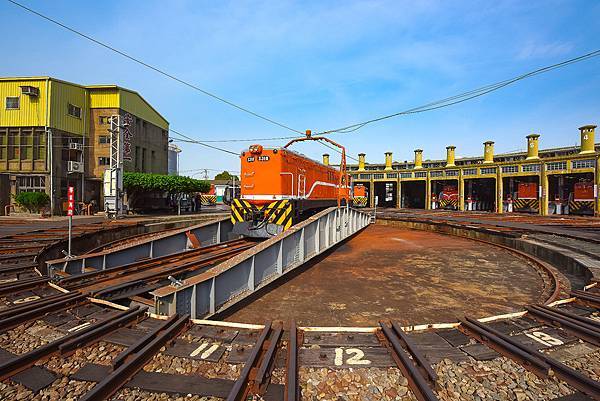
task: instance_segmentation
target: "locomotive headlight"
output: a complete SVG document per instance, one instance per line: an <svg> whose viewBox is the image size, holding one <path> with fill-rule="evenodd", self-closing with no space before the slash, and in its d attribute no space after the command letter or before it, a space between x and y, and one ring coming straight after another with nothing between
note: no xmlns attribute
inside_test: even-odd
<svg viewBox="0 0 600 401"><path fill-rule="evenodd" d="M251 145L249 148L250 153L254 154L258 154L262 153L263 147L260 145Z"/></svg>
<svg viewBox="0 0 600 401"><path fill-rule="evenodd" d="M278 150L277 149L273 149L273 154L277 154L278 152Z"/></svg>

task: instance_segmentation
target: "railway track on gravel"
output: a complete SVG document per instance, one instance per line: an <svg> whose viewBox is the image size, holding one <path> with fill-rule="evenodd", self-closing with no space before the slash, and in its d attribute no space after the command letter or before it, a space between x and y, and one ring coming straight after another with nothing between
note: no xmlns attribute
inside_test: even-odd
<svg viewBox="0 0 600 401"><path fill-rule="evenodd" d="M56 284L67 290L76 290L109 300L115 301L141 295L160 287L171 284L175 278L180 279L189 274L198 274L254 246L255 242L247 240L238 239L165 256L118 266L101 270L94 270L76 275L59 275Z"/></svg>
<svg viewBox="0 0 600 401"><path fill-rule="evenodd" d="M36 400L57 399L103 400L112 399L142 400L149 399L175 400L182 396L195 401L209 397L226 400L420 400L600 400L600 290L593 285L584 291L572 291L567 299L557 301L559 284L550 272L546 273L548 285L555 284L555 289L547 288L548 297L537 305L527 305L524 311L493 319L476 319L465 317L454 323L418 327L404 326L398 321L381 321L378 327L300 327L294 322L269 322L259 325L190 320L186 315L160 317L150 314L144 306L121 307L94 299L99 296L118 300L172 280L168 276L181 277L206 269L251 247L254 243L238 240L99 271L89 271L77 276L57 276L57 286L44 277L23 275L34 247L22 246L22 253L16 252L12 271L7 267L0 285L0 399Z"/></svg>
<svg viewBox="0 0 600 401"><path fill-rule="evenodd" d="M75 396L82 400L103 400L129 395L132 391L140 397L158 393L209 396L230 401L254 399L295 401L309 397L311 378L307 379L306 370L326 371L324 383L330 383L349 369L377 371L397 378L386 391L406 389L405 398L426 401L449 399L445 392L449 385L443 371L449 366L458 370L454 377L461 378L460 370L475 372L485 367L488 375L497 374L498 367L515 366L516 371L531 372L537 379L537 389L561 389L566 392L578 392L592 399L600 399L600 383L584 369L571 367L552 356L555 348L584 344L597 345L600 340L600 324L596 318L599 309L589 308L590 303L600 307L600 291L590 290L573 301L552 306L532 306L526 314L509 319L484 322L467 317L452 327L413 332L396 321L382 321L377 328L302 328L293 323L268 322L263 325L243 325L189 320L188 316L174 316L164 319L154 319L140 306L119 310L95 303L84 295L74 292L58 295L3 311L0 315L0 398L16 394L23 399L56 392L67 377L67 397ZM321 385L322 400L328 392L327 385ZM512 386L512 381L506 383L506 390Z"/></svg>

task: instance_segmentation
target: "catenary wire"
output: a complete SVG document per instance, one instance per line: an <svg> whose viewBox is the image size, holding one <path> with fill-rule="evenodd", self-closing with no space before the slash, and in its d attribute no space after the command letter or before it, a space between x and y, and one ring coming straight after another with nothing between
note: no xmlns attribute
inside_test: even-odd
<svg viewBox="0 0 600 401"><path fill-rule="evenodd" d="M510 85L516 82L544 73L592 58L600 56L600 50L596 50L586 54L528 72L515 77L457 95L403 111L368 120L332 130L323 131L318 134L324 135L335 133L348 133L356 131L369 124L402 115L415 114L451 106L482 96Z"/></svg>
<svg viewBox="0 0 600 401"><path fill-rule="evenodd" d="M68 26L63 23L30 8L14 0L6 0L9 2L27 11L44 19L69 31L94 43L118 54L130 60L182 84L241 111L295 133L303 134L302 132L277 121L246 108L197 86L159 68L145 62L103 42L77 30Z"/></svg>

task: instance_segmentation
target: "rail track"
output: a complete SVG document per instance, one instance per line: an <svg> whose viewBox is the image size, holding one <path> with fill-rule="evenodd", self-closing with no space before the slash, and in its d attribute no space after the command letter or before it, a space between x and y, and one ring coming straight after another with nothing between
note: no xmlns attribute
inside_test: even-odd
<svg viewBox="0 0 600 401"><path fill-rule="evenodd" d="M159 396L164 399L213 397L228 400L380 400L491 400L495 399L540 400L600 400L600 290L595 285L567 294L558 292L559 285L551 270L539 273L547 276L548 297L537 305L526 305L524 311L492 319L475 319L466 317L455 323L442 325L404 326L398 321L381 321L378 327L360 328L338 327L300 327L294 322L269 322L259 325L190 320L188 316L155 317L142 305L123 307L97 298L113 301L133 298L159 285L173 283L169 276L179 277L205 270L255 245L246 241L233 241L99 271L88 271L76 276L57 276L55 285L49 278L23 274L26 265L40 238L31 238L37 243L32 248L22 245L22 256L0 285L0 358L0 399L69 399L95 400L118 399L139 400ZM505 235L518 235L520 229L500 228Z"/></svg>
<svg viewBox="0 0 600 401"><path fill-rule="evenodd" d="M300 328L294 323L268 322L263 325L248 325L190 320L188 316L174 316L164 319L153 318L141 307L113 309L77 292L61 294L3 311L0 317L0 398L17 392L23 398L34 398L36 394L51 394L65 379L78 385L67 396L75 395L82 400L105 400L128 393L132 388L140 394L164 393L214 397L230 401L254 399L295 401L301 399L309 383L299 371L309 369L326 370L327 379L349 369L378 369L397 370L406 380L407 398L430 401L444 399L443 390L447 385L440 376L440 367L454 360L459 367L477 366L483 361L504 357L538 377L542 386L557 386L586 395L590 399L600 399L600 383L586 372L572 367L551 356L548 350L580 344L596 344L600 339L600 323L590 316L598 314L598 309L589 309L590 302L600 306L600 291L591 288L584 297L550 306L531 306L526 313L517 317L486 322L466 317L453 327L413 331L396 321L382 321L377 328ZM37 335L42 341L21 349L16 342ZM202 376L212 366L219 366L220 377ZM488 351L474 350L481 343Z"/></svg>
<svg viewBox="0 0 600 401"><path fill-rule="evenodd" d="M132 263L102 270L94 270L78 275L59 277L56 281L57 285L67 290L77 290L94 296L113 301L125 299L144 294L157 288L171 284L172 280L181 279L190 274L198 274L254 246L255 242L247 240L239 239L170 255Z"/></svg>

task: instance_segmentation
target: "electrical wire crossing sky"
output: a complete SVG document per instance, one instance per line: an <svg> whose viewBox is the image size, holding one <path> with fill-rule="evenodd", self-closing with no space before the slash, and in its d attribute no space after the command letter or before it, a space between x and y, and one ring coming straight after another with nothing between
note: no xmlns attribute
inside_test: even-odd
<svg viewBox="0 0 600 401"><path fill-rule="evenodd" d="M98 11L95 6L67 1L57 4L32 1L3 0L0 4L0 17L6 29L17 28L26 20L31 21L27 35L1 39L4 51L21 60L34 49L41 63L0 63L1 76L47 75L79 83L114 83L137 91L170 121L172 138L181 146L181 170L192 170L199 165L239 170L238 154L251 142L277 147L307 130L333 136L350 150L349 158L360 152L367 153L367 161L382 161L384 151L393 151L395 160L411 160L413 148L424 148L425 158L442 158L447 144L457 145L457 157L479 155L484 140L495 140L499 152L524 148L523 135L534 132L542 134L541 147L575 145L578 126L600 121L600 100L592 95L600 86L598 43L600 4L583 1L522 4L517 2L503 2L483 9L467 1L450 6L443 2L349 2L342 5L282 2L275 7L260 3L179 2L166 7L160 2L133 3L109 1L102 4L102 20L88 18ZM297 150L317 159L327 149L313 143L299 145ZM147 21L161 21L158 29Z"/></svg>

